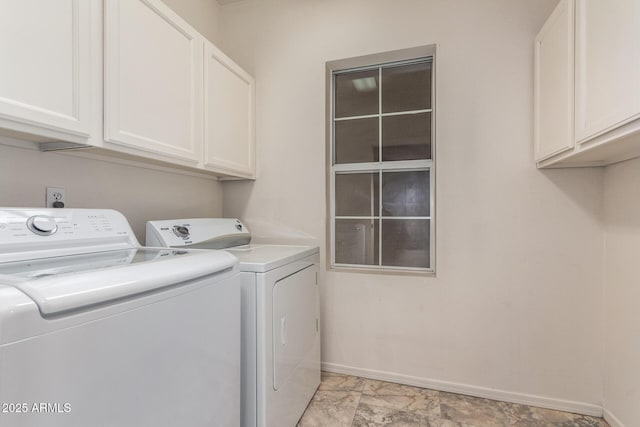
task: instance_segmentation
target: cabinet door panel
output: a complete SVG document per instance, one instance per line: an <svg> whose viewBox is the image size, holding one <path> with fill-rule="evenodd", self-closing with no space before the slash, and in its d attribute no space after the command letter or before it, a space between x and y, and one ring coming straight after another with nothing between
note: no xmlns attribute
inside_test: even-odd
<svg viewBox="0 0 640 427"><path fill-rule="evenodd" d="M2 55L2 65L0 69L0 118L82 136L89 136L91 122L90 117L91 35L91 7L95 7L95 2L84 0L61 0L53 2L34 0L15 1L5 0L0 2L0 51Z"/></svg>
<svg viewBox="0 0 640 427"><path fill-rule="evenodd" d="M255 178L254 145L254 79L234 63L211 44L205 43L205 72L205 129L204 133L205 155L205 167L240 177Z"/></svg>
<svg viewBox="0 0 640 427"><path fill-rule="evenodd" d="M637 117L640 113L640 26L640 3L636 0L617 0L613 1L593 0L576 0L576 141L583 142Z"/></svg>
<svg viewBox="0 0 640 427"><path fill-rule="evenodd" d="M199 47L202 43L196 32L169 9L157 0L107 0L105 11L105 140L110 142L190 161L197 162L200 156L199 107L199 94L198 87L200 63Z"/></svg>
<svg viewBox="0 0 640 427"><path fill-rule="evenodd" d="M535 119L535 155L537 161L573 148L574 144L573 135L574 66L573 62L574 56L574 21L573 0L562 0L547 21L535 40L535 105L534 109Z"/></svg>

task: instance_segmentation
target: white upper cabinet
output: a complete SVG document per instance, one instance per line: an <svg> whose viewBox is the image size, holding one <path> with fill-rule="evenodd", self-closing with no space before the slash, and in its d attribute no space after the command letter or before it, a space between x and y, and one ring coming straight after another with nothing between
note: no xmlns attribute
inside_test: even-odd
<svg viewBox="0 0 640 427"><path fill-rule="evenodd" d="M534 98L535 102L534 119L535 159L540 160L548 157L574 148L573 127L574 80L574 5L573 0L561 0L557 7L547 21L535 40L535 57Z"/></svg>
<svg viewBox="0 0 640 427"><path fill-rule="evenodd" d="M640 2L636 0L576 0L576 120L575 125L577 142L581 143L634 119L640 117Z"/></svg>
<svg viewBox="0 0 640 427"><path fill-rule="evenodd" d="M91 8L96 7L96 2L92 0L61 0L53 1L31 0L2 0L0 4L0 50L2 57L0 69L0 127L5 131L40 137L31 139L43 141L58 139L80 143L87 142L91 128L91 76L93 72L91 61L92 31L100 31L93 27Z"/></svg>
<svg viewBox="0 0 640 427"><path fill-rule="evenodd" d="M227 178L255 179L255 150L254 125L255 91L253 78L245 72L162 2L157 0L0 0L0 143L21 144L27 148L49 150L84 147L89 154L176 168Z"/></svg>
<svg viewBox="0 0 640 427"><path fill-rule="evenodd" d="M137 150L158 154L173 161L197 164L201 160L202 120L201 98L202 38L197 32L161 2L157 0L105 0L104 110L105 116L104 130L105 141Z"/></svg>
<svg viewBox="0 0 640 427"><path fill-rule="evenodd" d="M205 42L204 53L204 164L205 168L238 177L249 178L255 178L254 105L254 79L240 68L217 48L210 43Z"/></svg>
<svg viewBox="0 0 640 427"><path fill-rule="evenodd" d="M640 156L640 42L640 2L636 0L562 0L536 39L535 100L535 153L538 167L601 166ZM571 107L567 110L567 100L572 100Z"/></svg>

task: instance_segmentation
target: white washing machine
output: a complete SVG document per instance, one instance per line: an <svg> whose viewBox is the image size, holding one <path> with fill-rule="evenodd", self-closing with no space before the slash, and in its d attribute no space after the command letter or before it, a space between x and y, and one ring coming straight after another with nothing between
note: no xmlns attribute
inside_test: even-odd
<svg viewBox="0 0 640 427"><path fill-rule="evenodd" d="M239 259L242 281L242 378L241 423L243 427L294 427L320 384L320 355L319 306L317 276L319 257L318 247L250 244L251 236L245 226L237 219L203 218L147 222L146 245L180 248L224 249Z"/></svg>
<svg viewBox="0 0 640 427"><path fill-rule="evenodd" d="M240 426L240 279L237 259L222 251L194 251L140 247L126 219L113 210L0 208L0 405L0 425L6 427L63 427Z"/></svg>

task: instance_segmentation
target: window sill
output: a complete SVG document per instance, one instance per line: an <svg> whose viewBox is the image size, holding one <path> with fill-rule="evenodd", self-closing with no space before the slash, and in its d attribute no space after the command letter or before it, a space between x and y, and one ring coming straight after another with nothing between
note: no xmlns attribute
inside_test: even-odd
<svg viewBox="0 0 640 427"><path fill-rule="evenodd" d="M364 266L363 267L347 266L337 266L327 265L327 271L342 273L355 273L362 274L403 276L426 277L436 277L435 269L426 269L420 270L416 269L388 268L372 268Z"/></svg>

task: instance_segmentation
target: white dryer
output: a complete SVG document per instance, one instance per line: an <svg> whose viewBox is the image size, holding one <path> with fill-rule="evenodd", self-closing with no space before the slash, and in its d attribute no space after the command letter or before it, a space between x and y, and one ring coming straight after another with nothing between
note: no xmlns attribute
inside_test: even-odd
<svg viewBox="0 0 640 427"><path fill-rule="evenodd" d="M238 261L226 252L141 248L125 218L113 210L0 208L0 403L0 425L9 427L164 426L238 426L240 422L240 302Z"/></svg>
<svg viewBox="0 0 640 427"><path fill-rule="evenodd" d="M252 235L238 219L200 218L147 222L146 245L179 248L224 249L239 259L242 281L242 350L242 378L241 423L243 427L294 427L320 384L320 363L319 300L317 278L319 255L318 247L308 246L266 245L249 244Z"/></svg>

